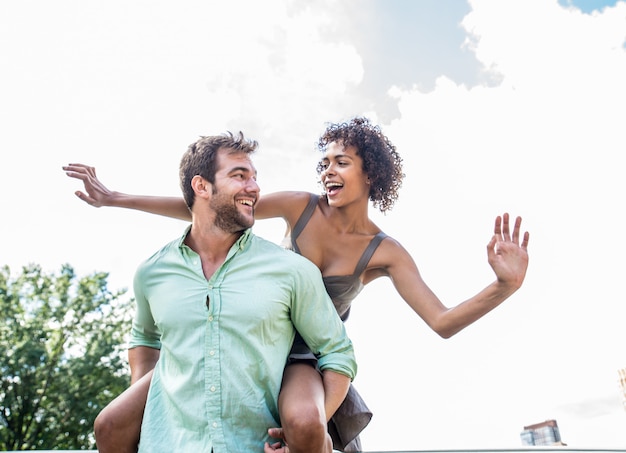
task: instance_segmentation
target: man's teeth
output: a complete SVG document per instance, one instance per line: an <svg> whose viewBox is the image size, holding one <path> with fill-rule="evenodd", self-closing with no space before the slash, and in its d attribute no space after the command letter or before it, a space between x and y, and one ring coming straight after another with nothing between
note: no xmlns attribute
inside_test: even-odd
<svg viewBox="0 0 626 453"><path fill-rule="evenodd" d="M241 204L249 206L253 206L253 201L251 200L239 200L238 202Z"/></svg>

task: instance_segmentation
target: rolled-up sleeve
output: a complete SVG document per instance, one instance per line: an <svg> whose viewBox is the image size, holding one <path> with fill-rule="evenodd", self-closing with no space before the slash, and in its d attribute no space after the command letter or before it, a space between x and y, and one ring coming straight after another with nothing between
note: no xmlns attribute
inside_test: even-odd
<svg viewBox="0 0 626 453"><path fill-rule="evenodd" d="M151 312L150 307L145 295L145 280L143 277L142 266L137 271L135 275L133 284L134 290L136 308L135 315L133 319L129 347L131 349L140 346L144 346L157 349L161 349L161 344L160 340L161 334L155 323L154 319Z"/></svg>

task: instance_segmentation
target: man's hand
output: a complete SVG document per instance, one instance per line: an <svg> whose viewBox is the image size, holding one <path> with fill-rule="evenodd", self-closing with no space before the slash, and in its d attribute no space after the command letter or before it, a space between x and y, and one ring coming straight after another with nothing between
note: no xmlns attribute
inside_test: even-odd
<svg viewBox="0 0 626 453"><path fill-rule="evenodd" d="M264 453L270 453L274 452L283 453L290 453L287 444L283 445L283 441L285 441L284 437L284 433L282 428L271 428L267 430L271 438L281 439L282 441L277 442L270 445L267 441L265 444L264 449Z"/></svg>

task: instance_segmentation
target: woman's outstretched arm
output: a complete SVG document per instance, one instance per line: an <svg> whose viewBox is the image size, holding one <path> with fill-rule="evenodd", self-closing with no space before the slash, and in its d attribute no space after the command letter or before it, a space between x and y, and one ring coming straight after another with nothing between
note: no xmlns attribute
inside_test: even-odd
<svg viewBox="0 0 626 453"><path fill-rule="evenodd" d="M81 191L74 192L79 198L92 206L97 207L107 206L127 208L184 220L191 220L191 214L182 197L167 197L136 195L132 195L110 190L96 177L96 168L78 163L72 163L62 167L67 176L81 180L83 182L85 192Z"/></svg>
<svg viewBox="0 0 626 453"><path fill-rule="evenodd" d="M96 207L108 206L132 209L183 220L191 221L191 214L182 197L169 197L128 194L108 189L98 178L94 167L78 163L72 163L62 167L67 176L83 181L84 191L75 191L76 196L90 205ZM289 224L299 216L309 199L309 192L287 191L285 192L277 192L260 197L255 207L255 219L284 218Z"/></svg>
<svg viewBox="0 0 626 453"><path fill-rule="evenodd" d="M510 230L508 213L496 218L493 236L487 246L488 261L494 272L496 279L477 294L451 308L446 307L430 289L422 279L416 265L407 251L397 242L391 239L385 240L381 246L382 252L377 259L377 263L382 269L380 274L390 276L398 292L417 314L437 333L444 338L449 338L482 317L502 303L521 287L527 270L529 233L521 234L521 217L516 219L512 232Z"/></svg>

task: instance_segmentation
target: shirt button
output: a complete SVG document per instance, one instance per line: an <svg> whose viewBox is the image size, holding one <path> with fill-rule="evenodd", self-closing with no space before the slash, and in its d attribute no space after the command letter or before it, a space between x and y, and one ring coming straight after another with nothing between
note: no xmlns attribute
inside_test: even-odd
<svg viewBox="0 0 626 453"><path fill-rule="evenodd" d="M213 424L212 424L215 429L217 426L217 422L213 422Z"/></svg>
<svg viewBox="0 0 626 453"><path fill-rule="evenodd" d="M213 316L209 316L208 319L209 321L213 321Z"/></svg>
<svg viewBox="0 0 626 453"><path fill-rule="evenodd" d="M214 356L215 354L215 350L214 352L213 350L209 352L210 357L211 356Z"/></svg>
<svg viewBox="0 0 626 453"><path fill-rule="evenodd" d="M215 392L216 389L215 386L211 386L210 389L211 392Z"/></svg>

